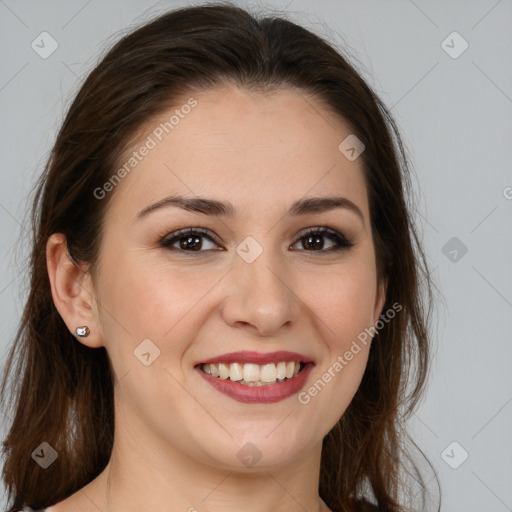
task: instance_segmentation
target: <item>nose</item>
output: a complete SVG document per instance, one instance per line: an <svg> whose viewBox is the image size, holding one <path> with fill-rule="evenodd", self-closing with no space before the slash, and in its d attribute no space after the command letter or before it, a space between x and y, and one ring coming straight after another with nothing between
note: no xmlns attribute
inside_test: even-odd
<svg viewBox="0 0 512 512"><path fill-rule="evenodd" d="M236 255L233 268L229 273L226 294L222 307L222 314L226 323L233 327L245 327L260 336L270 336L282 329L291 327L299 317L301 309L301 301L294 289L292 274L286 266L286 262L280 261L271 255L269 250L264 250L256 260L250 263Z"/></svg>

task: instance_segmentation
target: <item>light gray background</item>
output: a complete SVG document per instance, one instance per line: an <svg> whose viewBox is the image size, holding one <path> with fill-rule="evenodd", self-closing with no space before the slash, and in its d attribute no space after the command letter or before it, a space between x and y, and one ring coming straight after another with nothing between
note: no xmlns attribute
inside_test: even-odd
<svg viewBox="0 0 512 512"><path fill-rule="evenodd" d="M442 512L512 512L512 264L512 174L511 169L512 105L512 1L447 1L401 0L385 1L285 0L277 2L232 2L258 10L286 10L289 17L347 48L359 62L360 70L391 109L401 129L415 169L418 217L433 276L445 299L438 304L433 333L439 347L428 393L410 425L415 439L431 460L441 482ZM0 343L3 359L21 314L24 282L21 277L23 248L16 257L15 245L20 232L26 234L23 226L27 194L44 165L64 112L84 75L94 66L100 53L125 30L166 9L193 2L109 1L28 1L0 0L1 73L0 78L1 159L0 184L0 316L3 334ZM43 30L49 32L60 46L48 59L42 59L30 46ZM454 30L470 45L458 58L452 58L441 45ZM453 247L443 248L453 236L468 248L467 254L449 252ZM445 43L452 54L459 52L463 41L452 36ZM465 449L470 455L456 470L446 464L459 464Z"/></svg>

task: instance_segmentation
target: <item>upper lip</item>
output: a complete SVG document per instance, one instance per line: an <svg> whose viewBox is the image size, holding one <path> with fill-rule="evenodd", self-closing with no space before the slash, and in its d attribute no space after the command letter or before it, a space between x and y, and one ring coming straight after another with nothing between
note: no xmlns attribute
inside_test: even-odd
<svg viewBox="0 0 512 512"><path fill-rule="evenodd" d="M309 363L313 361L306 356L295 352L285 351L279 351L264 353L253 351L238 351L236 352L226 353L201 361L196 364L221 363L242 363L240 364L251 363L261 365L270 363L287 362L293 361L298 362Z"/></svg>

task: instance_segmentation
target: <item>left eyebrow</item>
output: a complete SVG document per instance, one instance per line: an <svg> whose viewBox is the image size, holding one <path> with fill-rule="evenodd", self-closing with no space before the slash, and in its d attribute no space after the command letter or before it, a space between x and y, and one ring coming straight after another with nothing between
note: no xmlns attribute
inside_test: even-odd
<svg viewBox="0 0 512 512"><path fill-rule="evenodd" d="M237 213L235 206L229 202L223 202L212 199L200 197L189 198L181 196L169 196L141 210L137 215L137 219L143 218L153 211L166 207L177 207L185 210L212 216L225 216L234 217ZM321 213L340 208L351 211L359 216L364 226L365 222L363 213L357 205L346 197L334 196L332 197L314 197L301 199L294 203L287 213L292 216Z"/></svg>

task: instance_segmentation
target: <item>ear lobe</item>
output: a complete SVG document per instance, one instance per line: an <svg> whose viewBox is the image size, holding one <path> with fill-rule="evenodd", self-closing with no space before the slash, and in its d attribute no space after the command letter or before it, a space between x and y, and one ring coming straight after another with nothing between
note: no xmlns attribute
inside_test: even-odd
<svg viewBox="0 0 512 512"><path fill-rule="evenodd" d="M94 292L91 277L86 268L82 268L71 259L67 248L66 237L61 233L53 233L48 240L46 248L46 255L47 267L53 300L56 308L72 334L83 344L93 349L104 345L99 332L99 326L96 312ZM76 328L86 326L90 329L90 334L86 337L77 337Z"/></svg>

